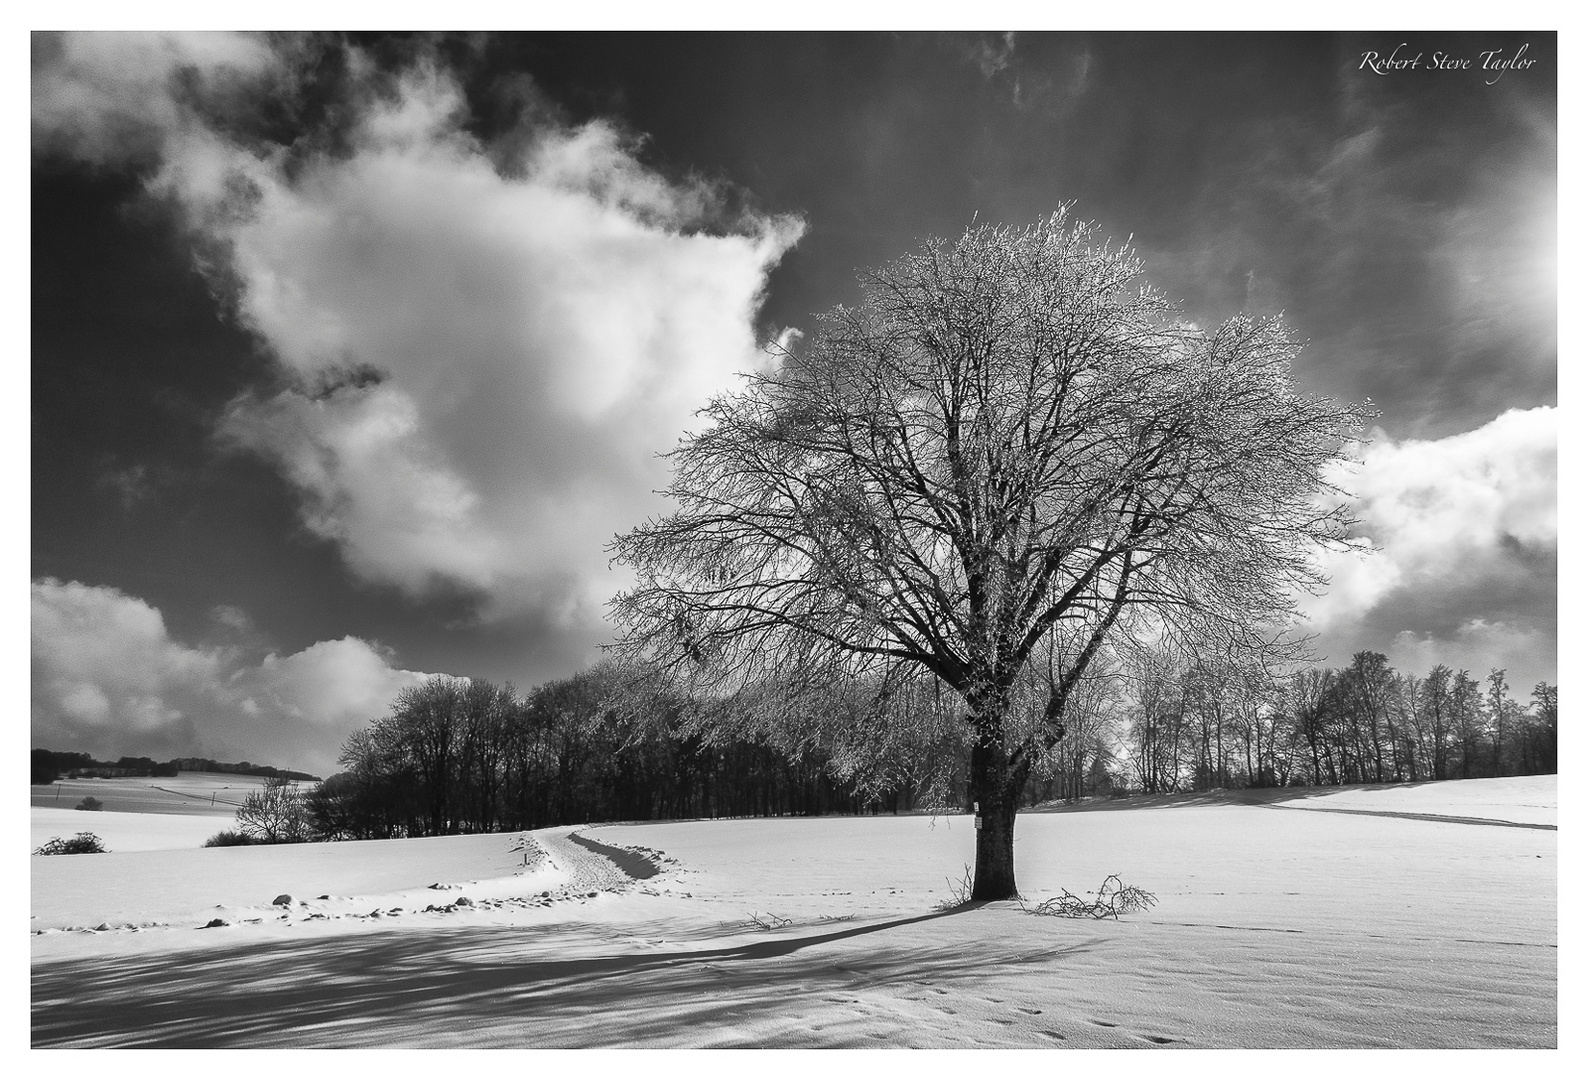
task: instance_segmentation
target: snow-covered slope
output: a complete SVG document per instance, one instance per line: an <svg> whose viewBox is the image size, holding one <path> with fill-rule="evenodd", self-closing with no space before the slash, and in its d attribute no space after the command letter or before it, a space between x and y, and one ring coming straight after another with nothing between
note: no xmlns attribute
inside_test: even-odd
<svg viewBox="0 0 1588 1080"><path fill-rule="evenodd" d="M1271 804L1235 802L1020 816L1016 864L1026 898L1093 891L1109 872L1158 896L1155 908L1111 922L1036 917L1012 903L945 911L975 845L968 817L831 818L637 824L507 835L270 848L174 850L33 859L34 1045L485 1046L1553 1046L1556 1041L1556 832L1499 823L1556 803L1554 777L1381 789L1312 813L1351 793ZM614 865L599 845L637 850Z"/></svg>

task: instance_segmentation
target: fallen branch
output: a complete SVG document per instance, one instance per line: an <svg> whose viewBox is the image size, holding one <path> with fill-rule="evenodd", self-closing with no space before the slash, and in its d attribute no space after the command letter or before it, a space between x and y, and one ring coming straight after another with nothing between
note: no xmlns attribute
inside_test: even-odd
<svg viewBox="0 0 1588 1080"><path fill-rule="evenodd" d="M1144 911L1156 904L1157 899L1154 895L1134 886L1124 885L1118 876L1112 874L1105 878L1093 900L1085 900L1065 890L1059 895L1028 906L1024 900L1020 901L1022 910L1029 914L1069 918L1118 919L1120 915L1138 911Z"/></svg>

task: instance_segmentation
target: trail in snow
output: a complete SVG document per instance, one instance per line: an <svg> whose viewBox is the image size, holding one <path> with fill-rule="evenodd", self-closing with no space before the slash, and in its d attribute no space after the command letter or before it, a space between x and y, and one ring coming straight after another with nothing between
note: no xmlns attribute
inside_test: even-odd
<svg viewBox="0 0 1588 1080"><path fill-rule="evenodd" d="M534 835L556 866L568 874L569 888L575 891L582 890L616 891L625 888L634 881L654 876L659 868L655 860L644 853L618 848L592 841L578 835L577 830L589 826L576 826L563 829L541 831Z"/></svg>

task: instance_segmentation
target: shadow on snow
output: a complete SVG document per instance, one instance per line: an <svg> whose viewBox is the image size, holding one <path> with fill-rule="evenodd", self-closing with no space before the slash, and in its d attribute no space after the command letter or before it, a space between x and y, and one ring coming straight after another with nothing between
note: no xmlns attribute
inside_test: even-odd
<svg viewBox="0 0 1588 1080"><path fill-rule="evenodd" d="M902 939L875 941L862 956L820 947L971 911L969 906L839 930L714 948L559 959L512 955L546 947L547 927L486 927L364 935L227 947L219 950L152 957L66 961L35 969L32 982L33 1046L140 1046L147 1047L448 1045L474 1043L501 1046L611 1046L661 1042L695 1046L716 1039L744 1040L747 1026L780 1018L815 999L892 984L944 995L942 986L992 969L1016 967L1086 951L1092 943L1010 945L973 936L947 944Z"/></svg>

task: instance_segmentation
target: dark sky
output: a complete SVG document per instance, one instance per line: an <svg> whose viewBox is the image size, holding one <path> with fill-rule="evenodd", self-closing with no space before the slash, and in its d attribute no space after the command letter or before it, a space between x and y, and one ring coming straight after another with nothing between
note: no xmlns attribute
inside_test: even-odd
<svg viewBox="0 0 1588 1080"><path fill-rule="evenodd" d="M415 673L442 671L531 684L575 671L606 635L599 606L615 585L601 542L663 507L648 493L666 480L657 461L707 396L754 362L757 345L856 295L855 273L982 220L1027 224L1063 205L1142 254L1149 279L1205 324L1244 310L1284 316L1307 346L1297 376L1311 392L1376 403L1382 417L1351 486L1377 555L1337 567L1337 589L1308 607L1331 663L1371 647L1403 665L1507 666L1518 697L1555 674L1556 64L1553 33L1331 35L552 34L405 38L36 35L33 44L32 312L33 741L111 753L207 752L327 769L337 743ZM1372 72L1366 54L1418 63Z"/></svg>

